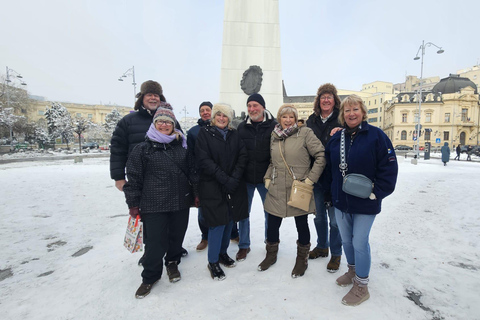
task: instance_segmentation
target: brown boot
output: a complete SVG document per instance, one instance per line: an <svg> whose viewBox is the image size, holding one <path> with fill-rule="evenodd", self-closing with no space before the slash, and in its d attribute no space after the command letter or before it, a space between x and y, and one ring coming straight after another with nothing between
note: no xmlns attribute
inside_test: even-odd
<svg viewBox="0 0 480 320"><path fill-rule="evenodd" d="M327 265L327 271L331 273L334 273L338 271L340 266L341 258L341 256L333 256L333 254L328 264Z"/></svg>
<svg viewBox="0 0 480 320"><path fill-rule="evenodd" d="M360 284L354 277L353 282L353 286L349 292L343 297L342 302L344 305L351 306L356 306L360 304L369 299L370 296L368 290L368 284Z"/></svg>
<svg viewBox="0 0 480 320"><path fill-rule="evenodd" d="M292 277L295 278L303 276L305 272L308 267L308 258L310 247L310 243L306 245L301 245L297 240L297 253L296 262L291 274Z"/></svg>
<svg viewBox="0 0 480 320"><path fill-rule="evenodd" d="M336 281L337 285L344 287L349 285L353 283L353 279L355 276L355 265L348 265L348 272L338 278L337 279Z"/></svg>
<svg viewBox="0 0 480 320"><path fill-rule="evenodd" d="M278 248L279 242L273 243L267 242L266 247L266 251L267 251L265 259L259 264L258 269L260 271L264 271L268 269L271 266L276 263L277 259Z"/></svg>

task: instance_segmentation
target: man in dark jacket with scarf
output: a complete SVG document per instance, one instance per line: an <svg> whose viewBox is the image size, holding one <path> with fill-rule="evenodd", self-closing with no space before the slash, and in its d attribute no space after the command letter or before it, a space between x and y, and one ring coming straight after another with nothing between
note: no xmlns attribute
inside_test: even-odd
<svg viewBox="0 0 480 320"><path fill-rule="evenodd" d="M212 115L212 110L213 106L210 101L205 101L200 104L199 109L200 118L197 122L197 125L193 127L188 131L187 136L187 143L189 152L195 157L195 145L198 134L201 128L206 126L210 124L210 120ZM205 223L202 213L201 206L198 209L198 222L202 235L201 242L197 245L196 250L198 251L202 251L206 249L208 245L208 227Z"/></svg>
<svg viewBox="0 0 480 320"><path fill-rule="evenodd" d="M244 121L240 123L237 129L239 134L245 145L248 152L248 161L244 176L247 183L248 198L249 204L249 216L251 208L255 190L257 190L261 198L263 204L267 193L263 179L270 162L270 141L271 133L277 123L271 113L265 109L265 102L263 98L260 94L256 93L250 96L247 100L247 107L248 115ZM250 249L250 231L249 218L239 221L239 250L236 256L237 261L244 261ZM264 211L265 217L265 240L266 238L268 213Z"/></svg>
<svg viewBox="0 0 480 320"><path fill-rule="evenodd" d="M166 103L166 99L163 93L162 87L157 81L149 80L142 83L140 92L135 96L138 98L134 107L135 112L132 112L122 118L118 123L112 136L110 150L110 176L115 181L115 185L118 190L123 191L123 187L126 183L125 176L125 169L128 157L135 146L145 140L146 133L151 125L155 112L159 106ZM182 253L185 257L188 253L184 248ZM181 130L177 121L176 128ZM141 264L143 256L138 263Z"/></svg>
<svg viewBox="0 0 480 320"><path fill-rule="evenodd" d="M319 180L314 186L314 193L316 209L316 215L314 219L314 223L317 231L317 245L309 254L309 259L315 259L321 257L328 257L330 247L332 256L330 261L327 266L328 272L335 272L339 269L342 252L341 238L336 221L334 209L331 203L331 196L330 185L326 176L327 171L326 169ZM307 126L313 130L317 137L325 148L330 139L333 128L341 128L338 118L339 113L340 101L335 86L327 82L319 87L314 103L314 113L307 119ZM330 240L328 229L328 219L330 219Z"/></svg>

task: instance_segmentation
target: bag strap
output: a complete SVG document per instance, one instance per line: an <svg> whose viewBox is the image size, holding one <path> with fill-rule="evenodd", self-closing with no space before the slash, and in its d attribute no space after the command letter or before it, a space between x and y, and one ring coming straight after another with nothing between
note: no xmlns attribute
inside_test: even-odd
<svg viewBox="0 0 480 320"><path fill-rule="evenodd" d="M342 173L342 177L345 177L346 172L348 169L348 165L346 162L345 157L346 159L345 144L345 129L342 129L341 135L340 150L340 160L339 168Z"/></svg>
<svg viewBox="0 0 480 320"><path fill-rule="evenodd" d="M193 184L191 183L189 178L185 171L177 164L179 163L176 163L172 157L166 152L166 150L161 149L163 154L164 154L176 165L187 178L188 181L191 186Z"/></svg>
<svg viewBox="0 0 480 320"><path fill-rule="evenodd" d="M292 172L288 166L286 161L283 155L282 149L281 146L281 140L279 140L279 144L280 154L289 173L292 177L293 180L296 180L295 177Z"/></svg>

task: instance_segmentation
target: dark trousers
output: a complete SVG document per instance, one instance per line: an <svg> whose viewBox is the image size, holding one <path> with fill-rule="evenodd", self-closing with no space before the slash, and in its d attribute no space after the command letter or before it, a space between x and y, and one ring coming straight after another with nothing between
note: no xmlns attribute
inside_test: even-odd
<svg viewBox="0 0 480 320"><path fill-rule="evenodd" d="M298 242L302 245L308 245L310 242L310 233L308 225L308 215L307 214L295 217L295 222L297 230L298 236ZM268 214L267 241L271 243L279 242L279 231L283 218L278 217L270 214Z"/></svg>
<svg viewBox="0 0 480 320"><path fill-rule="evenodd" d="M208 240L208 227L203 216L201 207L199 207L198 210L198 223L200 230L202 234L202 240Z"/></svg>
<svg viewBox="0 0 480 320"><path fill-rule="evenodd" d="M142 265L144 269L142 273L143 283L147 284L151 284L160 279L163 271L163 259L165 255L165 264L172 260L180 263L182 252L182 245L188 225L189 213L189 208L183 210L170 212L146 214L142 217L145 248L145 259Z"/></svg>

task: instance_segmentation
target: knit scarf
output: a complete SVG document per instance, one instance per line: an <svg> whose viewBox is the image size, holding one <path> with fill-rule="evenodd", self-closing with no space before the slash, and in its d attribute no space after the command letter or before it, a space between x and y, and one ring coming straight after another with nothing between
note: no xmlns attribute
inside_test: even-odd
<svg viewBox="0 0 480 320"><path fill-rule="evenodd" d="M228 128L228 127L223 128L225 129L219 129L221 128L216 127L217 131L219 131L222 135L225 141L226 139L226 137L229 129Z"/></svg>
<svg viewBox="0 0 480 320"><path fill-rule="evenodd" d="M293 125L284 129L282 129L282 127L280 123L276 124L273 131L278 135L278 137L286 139L287 138L293 134L298 130L298 127L296 123Z"/></svg>
<svg viewBox="0 0 480 320"><path fill-rule="evenodd" d="M152 140L160 143L169 144L178 137L179 135L182 140L182 148L183 146L186 150L187 149L187 145L185 137L181 131L177 129L174 129L174 132L170 135L166 135L158 131L155 127L153 123L152 123L149 128L147 132L147 136Z"/></svg>

